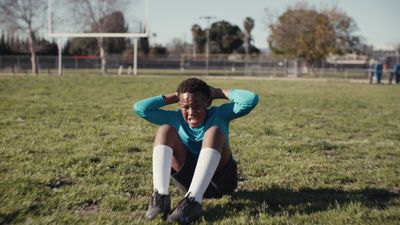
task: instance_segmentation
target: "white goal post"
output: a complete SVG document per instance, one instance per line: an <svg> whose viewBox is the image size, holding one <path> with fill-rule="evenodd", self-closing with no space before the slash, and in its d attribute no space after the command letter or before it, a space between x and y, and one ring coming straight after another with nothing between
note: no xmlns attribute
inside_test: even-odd
<svg viewBox="0 0 400 225"><path fill-rule="evenodd" d="M90 32L92 33L74 32L53 32L53 17L52 0L48 0L48 33L49 37L56 38L58 39L58 74L62 76L62 48L61 46L63 38L75 37L88 38L90 37L95 38L103 37L108 38L113 38L117 37L124 38L129 38L133 39L133 45L134 49L133 56L133 74L137 76L137 38L143 38L148 37L148 11L149 5L148 0L144 0L145 4L144 25L144 32L139 32L141 33L136 32L118 33L98 33Z"/></svg>

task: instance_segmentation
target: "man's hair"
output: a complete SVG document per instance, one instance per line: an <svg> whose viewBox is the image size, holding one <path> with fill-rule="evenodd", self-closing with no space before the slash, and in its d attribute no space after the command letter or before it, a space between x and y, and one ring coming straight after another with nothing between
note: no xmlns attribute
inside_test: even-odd
<svg viewBox="0 0 400 225"><path fill-rule="evenodd" d="M206 82L196 78L190 78L181 82L178 86L176 91L177 91L178 96L183 93L202 93L208 100L210 97L210 91L209 87Z"/></svg>

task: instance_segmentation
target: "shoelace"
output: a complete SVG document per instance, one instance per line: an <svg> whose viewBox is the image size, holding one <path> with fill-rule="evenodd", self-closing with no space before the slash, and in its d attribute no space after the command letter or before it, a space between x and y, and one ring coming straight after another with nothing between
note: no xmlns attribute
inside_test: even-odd
<svg viewBox="0 0 400 225"><path fill-rule="evenodd" d="M155 192L154 195L153 197L152 195L152 201L153 205L158 205L158 204L161 200L162 196L157 193L159 192Z"/></svg>
<svg viewBox="0 0 400 225"><path fill-rule="evenodd" d="M188 205L189 205L190 202L194 201L194 197L185 196L183 200L182 199L180 203L179 201L178 208L178 209L182 210L182 209Z"/></svg>

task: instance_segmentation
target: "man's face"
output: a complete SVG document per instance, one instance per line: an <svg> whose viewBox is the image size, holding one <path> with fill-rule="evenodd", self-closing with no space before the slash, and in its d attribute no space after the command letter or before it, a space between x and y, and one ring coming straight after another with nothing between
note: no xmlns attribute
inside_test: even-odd
<svg viewBox="0 0 400 225"><path fill-rule="evenodd" d="M181 93L179 96L179 103L180 107L183 117L190 127L194 128L198 127L202 125L206 118L207 113L208 101L205 96L201 93Z"/></svg>

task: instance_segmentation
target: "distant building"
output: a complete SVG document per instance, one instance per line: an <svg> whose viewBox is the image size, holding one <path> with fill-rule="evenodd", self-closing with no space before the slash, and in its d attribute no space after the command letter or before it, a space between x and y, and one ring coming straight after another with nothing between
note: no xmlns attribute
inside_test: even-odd
<svg viewBox="0 0 400 225"><path fill-rule="evenodd" d="M397 52L394 50L387 50L379 49L375 50L372 46L364 46L363 51L362 49L363 54L350 53L342 55L331 55L327 57L326 62L330 64L351 65L363 65L370 66L376 63L381 63L387 68L391 68L395 64L399 64L400 62L399 52Z"/></svg>
<svg viewBox="0 0 400 225"><path fill-rule="evenodd" d="M400 62L399 52L398 52L394 50L374 50L372 54L372 58L377 61L378 61L384 64L385 68L391 68L395 65L393 64L399 64Z"/></svg>

